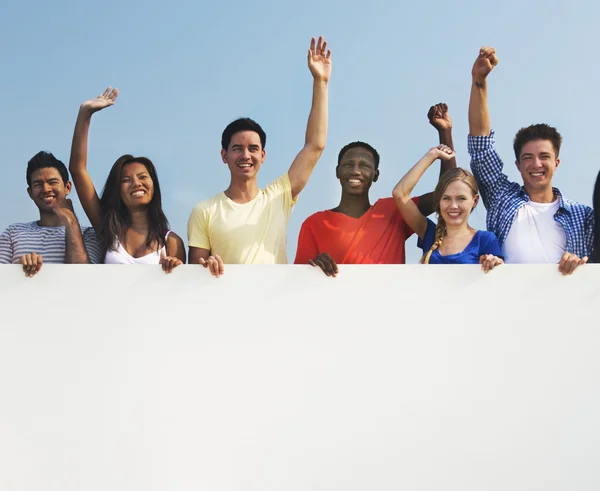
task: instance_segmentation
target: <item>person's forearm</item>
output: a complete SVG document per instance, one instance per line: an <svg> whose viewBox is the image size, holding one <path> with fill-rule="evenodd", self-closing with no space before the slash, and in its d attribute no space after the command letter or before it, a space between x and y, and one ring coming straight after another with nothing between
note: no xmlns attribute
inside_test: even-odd
<svg viewBox="0 0 600 491"><path fill-rule="evenodd" d="M312 104L307 126L305 140L305 147L317 151L321 151L325 149L328 125L328 81L316 80L313 81L313 91Z"/></svg>
<svg viewBox="0 0 600 491"><path fill-rule="evenodd" d="M65 264L86 264L90 262L84 244L80 227L77 219L74 214L73 216L68 218L65 222Z"/></svg>
<svg viewBox="0 0 600 491"><path fill-rule="evenodd" d="M393 195L394 199L399 200L402 204L410 200L410 196L416 185L425 172L431 165L435 161L436 157L428 153L416 163L398 183L393 190Z"/></svg>
<svg viewBox="0 0 600 491"><path fill-rule="evenodd" d="M469 108L469 132L471 136L488 136L491 131L491 124L487 99L487 82L485 79L481 80L477 80L473 79L471 90Z"/></svg>
<svg viewBox="0 0 600 491"><path fill-rule="evenodd" d="M73 137L69 165L69 169L72 174L86 169L87 161L88 137L92 113L80 108L76 122Z"/></svg>
<svg viewBox="0 0 600 491"><path fill-rule="evenodd" d="M439 143L445 145L454 150L453 140L452 135L452 128L449 129L439 130ZM442 160L440 167L440 177L448 170L456 167L456 161L455 157L448 160Z"/></svg>

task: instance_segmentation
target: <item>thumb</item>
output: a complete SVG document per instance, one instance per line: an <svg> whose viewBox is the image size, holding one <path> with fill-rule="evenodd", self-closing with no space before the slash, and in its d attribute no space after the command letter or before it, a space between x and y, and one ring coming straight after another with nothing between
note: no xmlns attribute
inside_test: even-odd
<svg viewBox="0 0 600 491"><path fill-rule="evenodd" d="M159 260L159 264L163 264L166 258L166 255L164 247L163 249L161 249L160 259Z"/></svg>

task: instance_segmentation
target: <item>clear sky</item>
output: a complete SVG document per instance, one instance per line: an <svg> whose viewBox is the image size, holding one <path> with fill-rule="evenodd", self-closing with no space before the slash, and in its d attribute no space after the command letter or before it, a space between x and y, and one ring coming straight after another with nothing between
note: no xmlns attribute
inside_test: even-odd
<svg viewBox="0 0 600 491"><path fill-rule="evenodd" d="M288 260L293 262L300 225L309 214L338 205L341 190L334 172L338 150L346 143L359 139L370 143L381 153L381 178L371 189L372 201L389 196L397 180L438 140L425 115L433 103L447 102L454 122L454 138L459 166L467 167L467 114L471 66L481 45L496 46L500 62L490 77L489 92L492 123L509 177L519 181L512 152L512 139L518 128L542 121L557 127L564 137L560 166L553 181L566 197L591 205L592 188L600 165L592 153L597 143L599 66L596 50L600 11L598 2L531 1L477 2L391 2L347 0L314 3L257 0L253 2L160 2L155 0L88 2L58 0L54 2L4 0L0 9L0 88L3 99L0 114L0 161L6 187L0 199L0 230L14 222L37 220L37 210L26 194L25 170L28 159L40 150L48 150L68 164L71 136L80 103L101 93L108 84L120 88L118 103L94 116L90 133L89 168L99 191L111 166L124 153L147 156L157 165L163 194L163 206L174 230L186 240L186 222L194 204L227 188L230 176L219 155L221 130L232 120L243 115L256 119L267 132L267 158L258 176L261 188L286 170L302 146L311 99L312 79L305 60L311 36L324 35L332 51L333 69L330 85L330 121L327 147L294 211L288 231ZM437 178L437 163L414 191L419 194L432 190ZM407 262L416 263L421 255L412 238L407 245ZM482 206L475 211L470 225L485 229L485 212ZM83 224L89 224L73 193L79 218Z"/></svg>

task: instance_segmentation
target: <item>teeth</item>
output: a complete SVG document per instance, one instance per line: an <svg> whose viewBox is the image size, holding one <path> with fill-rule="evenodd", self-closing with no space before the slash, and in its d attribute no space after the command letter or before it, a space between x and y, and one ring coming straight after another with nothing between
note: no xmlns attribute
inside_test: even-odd
<svg viewBox="0 0 600 491"><path fill-rule="evenodd" d="M542 176L543 174L543 172L540 172L536 173L531 173L531 175L536 177L538 176Z"/></svg>
<svg viewBox="0 0 600 491"><path fill-rule="evenodd" d="M131 194L133 195L131 196L136 197L141 196L145 194L145 191L137 191Z"/></svg>
<svg viewBox="0 0 600 491"><path fill-rule="evenodd" d="M359 184L360 182L359 180L355 179L349 179L348 182L352 184Z"/></svg>
<svg viewBox="0 0 600 491"><path fill-rule="evenodd" d="M239 164L239 167L244 168L250 167L253 165L251 164Z"/></svg>

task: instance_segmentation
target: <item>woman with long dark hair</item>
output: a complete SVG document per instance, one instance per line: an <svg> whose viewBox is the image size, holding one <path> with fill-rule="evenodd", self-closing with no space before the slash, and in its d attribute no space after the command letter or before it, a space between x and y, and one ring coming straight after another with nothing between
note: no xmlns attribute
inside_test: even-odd
<svg viewBox="0 0 600 491"><path fill-rule="evenodd" d="M113 105L118 95L118 90L109 87L102 95L81 104L74 132L69 168L81 203L101 243L103 262L107 264L161 264L164 271L168 273L175 267L186 262L185 248L181 238L169 230L168 221L162 209L160 186L155 166L148 158L123 155L115 162L110 171L100 198L97 193L87 169L87 157L88 135L92 115L100 110Z"/></svg>

